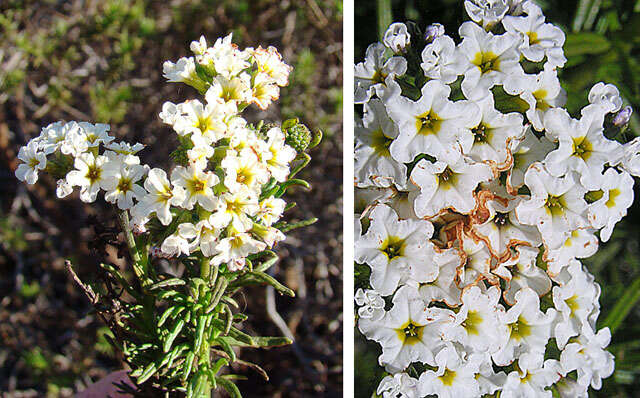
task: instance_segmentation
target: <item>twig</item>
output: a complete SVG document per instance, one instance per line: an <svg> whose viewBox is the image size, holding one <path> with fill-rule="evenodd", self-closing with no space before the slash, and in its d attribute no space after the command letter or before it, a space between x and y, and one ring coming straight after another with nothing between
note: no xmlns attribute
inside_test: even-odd
<svg viewBox="0 0 640 398"><path fill-rule="evenodd" d="M65 266L67 270L71 275L73 279L83 290L85 294L90 301L94 306L100 301L90 286L84 284L80 279L73 269L70 261L65 259Z"/></svg>

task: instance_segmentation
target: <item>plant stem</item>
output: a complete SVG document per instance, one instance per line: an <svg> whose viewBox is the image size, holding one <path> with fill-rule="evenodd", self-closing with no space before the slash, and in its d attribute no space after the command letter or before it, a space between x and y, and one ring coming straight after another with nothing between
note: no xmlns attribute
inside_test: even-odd
<svg viewBox="0 0 640 398"><path fill-rule="evenodd" d="M392 22L391 0L377 0L377 11L378 33L381 41L387 28Z"/></svg>
<svg viewBox="0 0 640 398"><path fill-rule="evenodd" d="M139 249L137 246L136 241L130 226L128 212L125 210L118 210L118 217L121 228L125 236L126 241L133 263L133 269L136 275L141 282L143 286L147 286L151 282L148 277L147 270L147 265L140 254Z"/></svg>

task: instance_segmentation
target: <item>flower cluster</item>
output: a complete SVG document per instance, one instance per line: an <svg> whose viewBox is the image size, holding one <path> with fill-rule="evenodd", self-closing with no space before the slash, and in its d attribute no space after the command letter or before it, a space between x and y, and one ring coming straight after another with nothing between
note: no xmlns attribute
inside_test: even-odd
<svg viewBox="0 0 640 398"><path fill-rule="evenodd" d="M209 48L204 37L190 44L194 56L163 64L164 76L171 82L181 82L196 88L204 97L204 102L194 99L177 104L165 102L159 117L178 134L179 147L171 154L176 164L170 172L142 164L137 154L145 146L115 141L108 125L82 122L56 122L46 127L19 152L21 163L16 171L17 178L29 184L37 182L39 171L46 171L57 178L57 197L65 197L78 188L82 202L92 203L103 192L105 201L116 205L132 256L133 268L142 286L142 292L129 291L137 298L151 296L132 308L124 318L138 318L119 326L129 332L138 329L139 322L150 322L149 314L156 314L150 329L161 331L157 336L147 333L130 341L151 340L126 349L128 341L123 343L126 358L134 369L132 376L141 384L155 374L161 377L159 385L185 391L192 397L219 383L232 394L236 385L216 375L222 366L234 360L233 345L266 346L286 344L287 340L253 339L231 325L244 319L241 314L233 315L230 306L238 306L231 296L246 284L266 283L289 295L294 293L265 272L278 258L270 249L285 237L283 232L313 222L309 220L296 224L288 224L280 220L288 206L281 197L291 185L309 185L293 177L310 159L304 150L318 144L319 136L313 137L306 127L293 118L280 125L260 123L253 125L243 118L242 111L252 103L263 109L279 97L279 87L286 85L291 70L274 47L241 50L232 43L230 34ZM175 259L191 269L182 280L159 274L149 265L153 258ZM211 362L208 348L218 345L226 352L215 364ZM102 265L129 292L128 283L115 267ZM183 377L174 377L178 369Z"/></svg>
<svg viewBox="0 0 640 398"><path fill-rule="evenodd" d="M599 239L607 242L616 223L624 217L633 200L633 176L638 176L638 141L623 144L613 139L629 121L631 107L622 108L622 100L615 86L597 83L589 94L589 103L575 119L562 107L567 99L556 72L567 62L563 52L564 32L546 21L541 9L530 0L465 1L470 20L460 25L458 45L438 23L428 27L423 35L416 27L394 22L386 33L383 42L370 45L364 62L355 66L355 100L363 106L363 117L356 121L355 178L356 192L355 259L366 278L356 293L359 331L382 346L379 362L389 374L379 385L377 394L384 397L552 397L587 397L589 385L597 390L614 369L613 356L605 350L611 337L608 328L597 330L600 288L579 260L595 254Z"/></svg>
<svg viewBox="0 0 640 398"><path fill-rule="evenodd" d="M259 252L284 239L283 233L272 226L281 217L285 207L284 200L263 193L263 185L286 181L289 174L289 165L296 157L296 151L285 143L285 134L280 127L258 129L250 125L239 113L252 102L264 107L279 96L278 86L287 84L290 67L283 62L275 48L240 51L231 41L230 35L208 48L204 37L190 45L196 58L182 58L175 64L169 61L164 64L164 76L171 82L184 82L205 91L205 103L189 100L179 104L165 103L159 116L163 122L172 126L180 138L184 154L182 162L169 173L161 169L142 165L136 153L145 146L117 142L109 133L109 125L80 122L56 122L46 127L20 151L19 157L24 163L17 168L16 177L32 185L37 181L39 170L45 170L49 161L57 174L67 165L73 166L58 182L57 197L67 196L78 186L82 202L94 202L101 190L107 202L116 204L119 210L130 210L132 227L138 233L145 232L149 219L154 218L167 227L175 218L184 221L182 214L193 213L190 221L180 223L175 233L165 238L160 247L163 257L174 257L199 251L206 257L211 257L214 265L226 264L232 270L241 270L248 255ZM196 65L204 70L206 78L201 80L196 71Z"/></svg>

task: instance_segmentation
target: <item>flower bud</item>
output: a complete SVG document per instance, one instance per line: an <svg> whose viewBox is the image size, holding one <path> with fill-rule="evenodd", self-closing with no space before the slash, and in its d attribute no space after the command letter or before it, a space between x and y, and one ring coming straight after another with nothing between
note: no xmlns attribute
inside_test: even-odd
<svg viewBox="0 0 640 398"><path fill-rule="evenodd" d="M444 35L445 31L445 29L443 25L439 23L435 23L426 27L425 32L425 40L428 44L429 43L433 42L436 38Z"/></svg>
<svg viewBox="0 0 640 398"><path fill-rule="evenodd" d="M406 48L410 45L410 41L411 37L409 33L406 25L402 23L392 23L384 34L383 42L386 47L390 48L393 52L397 54L405 52Z"/></svg>
<svg viewBox="0 0 640 398"><path fill-rule="evenodd" d="M301 123L296 119L291 119L282 124L282 128L286 136L285 142L299 153L303 152L308 148L310 143L311 143L312 135L309 129L305 125Z"/></svg>
<svg viewBox="0 0 640 398"><path fill-rule="evenodd" d="M614 126L618 127L622 127L627 125L629 123L633 110L630 106L626 106L615 115L612 121Z"/></svg>

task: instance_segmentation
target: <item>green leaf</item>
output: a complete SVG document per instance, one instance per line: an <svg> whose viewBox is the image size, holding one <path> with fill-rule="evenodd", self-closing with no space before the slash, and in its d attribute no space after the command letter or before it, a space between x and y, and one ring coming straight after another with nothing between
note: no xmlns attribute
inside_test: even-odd
<svg viewBox="0 0 640 398"><path fill-rule="evenodd" d="M155 374L158 369L156 364L157 363L153 362L146 367L144 371L137 380L137 384L142 384Z"/></svg>
<svg viewBox="0 0 640 398"><path fill-rule="evenodd" d="M237 386L232 382L224 378L220 377L216 377L216 382L224 388L230 396L232 398L242 398L242 396Z"/></svg>
<svg viewBox="0 0 640 398"><path fill-rule="evenodd" d="M167 287L183 285L185 284L185 281L179 278L170 278L172 279L168 279L152 284L149 288L150 292L151 291L162 288Z"/></svg>
<svg viewBox="0 0 640 398"><path fill-rule="evenodd" d="M613 308L608 314L604 321L602 322L601 327L609 327L612 336L618 328L629 314L631 310L635 308L636 304L640 298L640 278L636 278L632 284L627 287L622 297L617 302Z"/></svg>
<svg viewBox="0 0 640 398"><path fill-rule="evenodd" d="M197 324L196 337L194 344L194 351L199 351L203 341L204 334L205 328L207 321L207 316L205 315L200 315L198 318Z"/></svg>
<svg viewBox="0 0 640 398"><path fill-rule="evenodd" d="M173 318L180 314L184 309L185 311L185 307L181 306L175 306L167 308L160 318L157 325L159 329L170 317Z"/></svg>
<svg viewBox="0 0 640 398"><path fill-rule="evenodd" d="M229 357L231 363L235 362L236 360L236 355L231 345L225 338L218 338L213 342L220 345L223 350Z"/></svg>
<svg viewBox="0 0 640 398"><path fill-rule="evenodd" d="M251 272L250 275L267 284L273 287L281 294L287 295L291 297L295 297L295 292L291 289L285 286L278 281L273 277L265 273L261 272Z"/></svg>
<svg viewBox="0 0 640 398"><path fill-rule="evenodd" d="M190 374L192 369L195 356L195 352L191 351L187 354L183 367L183 371L181 377L182 381L185 382L188 378Z"/></svg>
<svg viewBox="0 0 640 398"><path fill-rule="evenodd" d="M257 346L265 348L275 347L288 345L292 344L292 340L286 337L253 337L253 339L256 343Z"/></svg>
<svg viewBox="0 0 640 398"><path fill-rule="evenodd" d="M165 341L164 342L163 346L163 350L165 353L169 352L174 341L183 328L185 324L185 320L181 319L174 326L172 330Z"/></svg>
<svg viewBox="0 0 640 398"><path fill-rule="evenodd" d="M594 55L603 53L610 49L611 45L607 38L600 34L588 32L582 32L578 33L572 33L568 34L564 45L565 57L570 58L582 55Z"/></svg>

